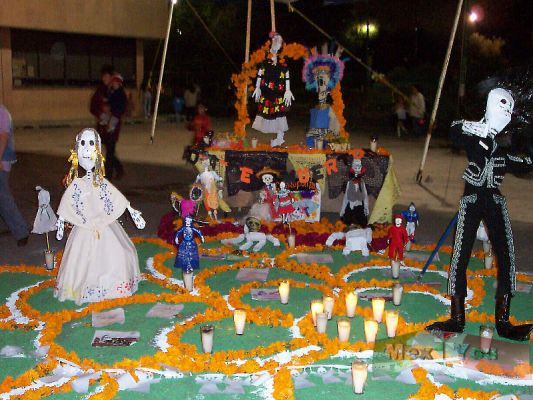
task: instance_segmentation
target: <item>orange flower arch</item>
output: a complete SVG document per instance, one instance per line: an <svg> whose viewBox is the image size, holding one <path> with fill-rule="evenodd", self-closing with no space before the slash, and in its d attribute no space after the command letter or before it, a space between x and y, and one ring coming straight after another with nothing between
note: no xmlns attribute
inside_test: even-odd
<svg viewBox="0 0 533 400"><path fill-rule="evenodd" d="M236 91L236 98L235 107L237 111L237 118L234 123L234 132L238 137L243 138L246 136L245 126L251 122L247 108L247 97L248 93L252 93L254 89L253 83L257 75L257 69L259 64L265 61L270 48L270 41L267 41L263 46L250 55L250 60L242 65L242 71L238 74L233 74L231 79ZM340 136L346 138L349 136L345 128L346 122L343 114L345 106L343 101L340 81L331 92L332 104L331 106L340 124ZM285 44L280 54L280 61L283 62L287 58L294 60L298 60L310 56L310 51L304 46L298 43Z"/></svg>

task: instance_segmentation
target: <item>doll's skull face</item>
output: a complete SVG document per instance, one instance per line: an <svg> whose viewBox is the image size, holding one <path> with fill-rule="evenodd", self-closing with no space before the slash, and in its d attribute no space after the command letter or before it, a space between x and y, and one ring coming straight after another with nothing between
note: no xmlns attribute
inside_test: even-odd
<svg viewBox="0 0 533 400"><path fill-rule="evenodd" d="M315 72L315 77L317 84L317 91L320 93L327 92L328 88L328 85L330 81L330 72L326 70L322 69L320 69Z"/></svg>
<svg viewBox="0 0 533 400"><path fill-rule="evenodd" d="M286 186L285 182L281 181L283 182L280 182L279 186L281 190L284 190Z"/></svg>
<svg viewBox="0 0 533 400"><path fill-rule="evenodd" d="M253 217L248 217L250 218L247 218L245 223L249 230L249 232L259 232L261 227L261 223L260 222L257 218Z"/></svg>
<svg viewBox="0 0 533 400"><path fill-rule="evenodd" d="M87 129L82 131L77 137L76 146L76 150L78 157L78 161L80 166L87 171L92 171L94 168L97 155L97 145L99 145L100 140L95 131Z"/></svg>
<svg viewBox="0 0 533 400"><path fill-rule="evenodd" d="M272 42L270 52L273 54L277 54L281 48L282 46L283 40L281 36L282 35L277 34L272 38Z"/></svg>
<svg viewBox="0 0 533 400"><path fill-rule="evenodd" d="M395 225L396 227L400 227L402 224L402 218L395 218Z"/></svg>
<svg viewBox="0 0 533 400"><path fill-rule="evenodd" d="M185 227L189 227L188 228L192 226L192 218L190 217L186 217L184 223L185 223Z"/></svg>
<svg viewBox="0 0 533 400"><path fill-rule="evenodd" d="M201 165L203 169L209 169L210 163L209 157L205 157L201 159Z"/></svg>
<svg viewBox="0 0 533 400"><path fill-rule="evenodd" d="M414 212L416 209L414 204L411 204L409 207L409 211L412 212Z"/></svg>
<svg viewBox="0 0 533 400"><path fill-rule="evenodd" d="M273 183L274 178L273 175L269 174L264 174L261 179L265 185L269 185Z"/></svg>
<svg viewBox="0 0 533 400"><path fill-rule="evenodd" d="M355 174L360 174L362 169L362 163L360 159L354 159L352 163L352 169L353 169Z"/></svg>
<svg viewBox="0 0 533 400"><path fill-rule="evenodd" d="M514 100L511 93L501 88L495 88L488 94L485 118L489 126L489 134L493 136L502 131L510 122L514 106Z"/></svg>

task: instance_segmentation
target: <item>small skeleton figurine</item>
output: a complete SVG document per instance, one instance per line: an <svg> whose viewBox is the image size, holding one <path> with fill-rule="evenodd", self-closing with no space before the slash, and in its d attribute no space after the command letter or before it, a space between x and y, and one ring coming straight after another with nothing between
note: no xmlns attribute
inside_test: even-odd
<svg viewBox="0 0 533 400"><path fill-rule="evenodd" d="M506 172L528 172L533 170L532 158L513 155L507 149L500 147L496 140L496 136L505 129L511 120L515 104L515 100L510 92L502 88L494 88L488 95L485 116L481 121L458 121L452 124L450 135L451 139L457 146L465 149L469 163L463 175L465 182L464 194L460 201L454 247L449 272L448 292L451 297L451 319L435 323L425 328L430 331L463 332L465 324L465 300L467 292L467 267L470 260L472 249L481 220L484 221L497 261L498 277L495 307L495 322L497 331L500 336L514 340L528 340L533 329L533 324L513 325L509 320L512 295L516 288L516 269L512 230L506 200L499 190ZM523 101L530 102L529 97Z"/></svg>
<svg viewBox="0 0 533 400"><path fill-rule="evenodd" d="M295 209L293 205L294 201L292 194L290 190L286 189L286 185L283 181L279 183L279 188L276 192L276 198L274 203L278 214L281 215L283 225L290 222L290 216L294 211Z"/></svg>
<svg viewBox="0 0 533 400"><path fill-rule="evenodd" d="M218 222L218 208L221 208L225 212L230 212L231 210L223 200L222 179L215 171L210 168L210 163L209 156L204 153L200 157L202 171L197 175L196 182L202 186L202 193L204 205L210 219Z"/></svg>
<svg viewBox="0 0 533 400"><path fill-rule="evenodd" d="M349 174L350 174L350 178L347 183L341 209L340 216L342 220L346 225L350 225L354 224L364 226L368 224L369 209L368 200L368 196L363 178L365 172L365 167L362 166L362 161L358 158L354 158L352 164Z"/></svg>
<svg viewBox="0 0 533 400"><path fill-rule="evenodd" d="M267 61L261 65L257 73L256 88L252 95L256 103L258 103L258 111L253 124L252 128L264 133L273 133L277 134L276 138L271 141L271 147L280 146L285 142L284 137L285 133L288 129L286 114L287 108L290 107L294 97L290 88L290 79L288 67L285 63L278 63L278 54L282 47L283 41L282 36L275 32L270 32L271 46Z"/></svg>
<svg viewBox="0 0 533 400"><path fill-rule="evenodd" d="M365 228L355 227L351 227L347 232L333 232L328 238L326 242L326 246L331 247L335 241L345 239L346 243L342 253L344 256L348 256L352 252L357 251L361 251L362 256L366 257L370 256L369 247L372 241L372 231L370 227Z"/></svg>
<svg viewBox="0 0 533 400"><path fill-rule="evenodd" d="M57 217L50 205L50 193L46 190L37 185L36 190L38 193L38 204L39 206L34 222L32 233L41 234L46 234L57 229L56 225L57 221Z"/></svg>
<svg viewBox="0 0 533 400"><path fill-rule="evenodd" d="M339 122L335 113L327 102L329 94L342 79L344 70L344 62L338 58L342 52L342 48L338 48L337 52L333 55L328 53L328 47L326 43L322 49L322 54L317 54L317 49L313 48L311 52L313 54L305 60L302 72L303 80L306 84L306 89L310 91L316 91L318 95L318 104L310 110L310 129L306 136L306 144L311 147L315 147L315 141L318 139L324 139L329 133L333 136L339 136L340 126Z"/></svg>
<svg viewBox="0 0 533 400"><path fill-rule="evenodd" d="M192 272L194 270L199 268L199 256L198 247L194 239L195 236L198 236L203 244L204 238L200 230L194 227L192 216L188 216L183 219L183 226L175 233L175 243L178 247L178 251L175 260L174 267L182 269L183 272L188 273Z"/></svg>
<svg viewBox="0 0 533 400"><path fill-rule="evenodd" d="M403 261L405 255L403 254L405 246L409 240L406 228L402 225L403 221L401 213L394 216L394 223L388 230L388 236L389 250L388 254L391 261Z"/></svg>
<svg viewBox="0 0 533 400"><path fill-rule="evenodd" d="M76 137L76 148L71 154L72 165L66 180L68 186L62 197L58 211L57 232L56 236L59 241L63 238L65 220L74 226L68 238L60 267L54 294L60 300L73 300L78 304L128 296L134 293L141 277L136 249L117 219L128 210L137 228L142 230L146 224L140 212L132 208L128 200L104 176L104 161L101 151L101 141L97 131L85 127ZM78 164L86 171L85 177L78 177Z"/></svg>
<svg viewBox="0 0 533 400"><path fill-rule="evenodd" d="M402 214L403 219L406 221L406 228L410 241L414 243L415 241L415 231L419 224L419 215L413 202L411 202L407 210L403 211Z"/></svg>
<svg viewBox="0 0 533 400"><path fill-rule="evenodd" d="M246 242L239 247L239 250L244 251L248 250L253 246L252 252L259 252L263 248L267 241L271 242L276 247L280 246L279 240L272 235L261 232L261 223L256 217L247 217L245 222L244 233L235 238L221 240L222 244L226 244L237 245L243 241Z"/></svg>

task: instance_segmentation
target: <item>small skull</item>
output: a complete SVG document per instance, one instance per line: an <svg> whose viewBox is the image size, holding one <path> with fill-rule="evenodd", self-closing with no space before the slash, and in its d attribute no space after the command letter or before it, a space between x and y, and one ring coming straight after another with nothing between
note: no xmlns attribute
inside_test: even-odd
<svg viewBox="0 0 533 400"><path fill-rule="evenodd" d="M87 171L91 171L95 168L97 153L97 148L100 144L100 138L98 134L92 129L84 129L77 135L76 142L76 150L78 157L79 165Z"/></svg>
<svg viewBox="0 0 533 400"><path fill-rule="evenodd" d="M253 217L248 217L245 223L248 228L249 232L259 232L261 228L261 223L257 218Z"/></svg>
<svg viewBox="0 0 533 400"><path fill-rule="evenodd" d="M274 180L274 178L272 174L263 174L261 178L263 183L268 186L272 184Z"/></svg>

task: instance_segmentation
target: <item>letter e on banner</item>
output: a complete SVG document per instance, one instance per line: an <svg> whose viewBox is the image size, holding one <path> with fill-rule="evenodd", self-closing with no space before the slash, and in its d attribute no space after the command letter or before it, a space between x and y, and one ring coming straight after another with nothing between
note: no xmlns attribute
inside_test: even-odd
<svg viewBox="0 0 533 400"><path fill-rule="evenodd" d="M332 158L328 160L323 164L323 165L326 170L328 176L332 174L334 172L338 172L337 164L337 160L336 158Z"/></svg>
<svg viewBox="0 0 533 400"><path fill-rule="evenodd" d="M299 182L299 183L304 184L308 183L310 179L310 171L308 167L306 167L304 168L296 170Z"/></svg>
<svg viewBox="0 0 533 400"><path fill-rule="evenodd" d="M241 173L240 180L241 182L249 184L250 182L250 177L253 172L253 171L251 168L247 167L240 167Z"/></svg>

